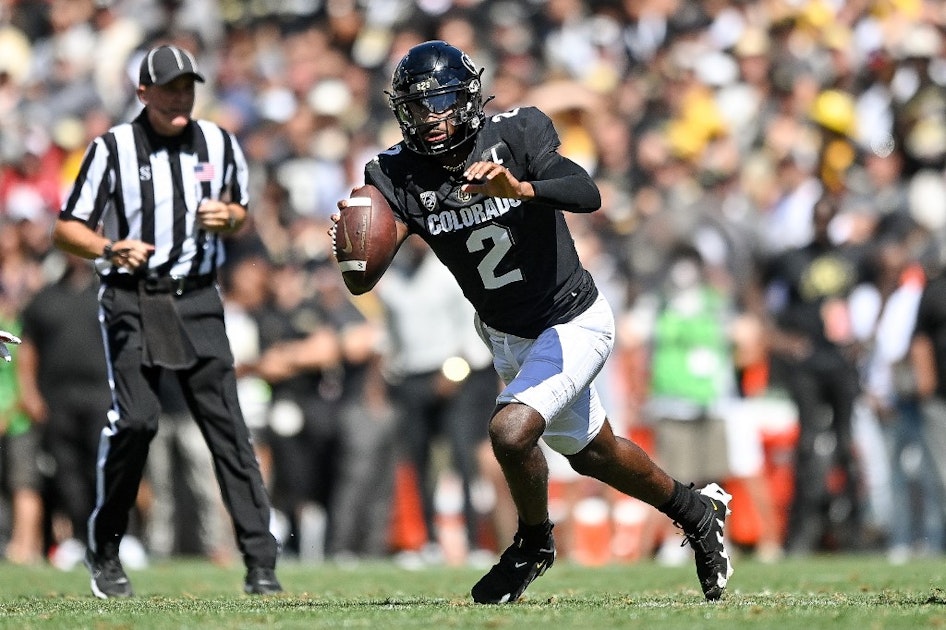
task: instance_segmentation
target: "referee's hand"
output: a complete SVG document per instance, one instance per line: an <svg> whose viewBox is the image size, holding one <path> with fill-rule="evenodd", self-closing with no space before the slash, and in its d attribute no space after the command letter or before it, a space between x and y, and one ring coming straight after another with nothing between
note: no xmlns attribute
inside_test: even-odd
<svg viewBox="0 0 946 630"><path fill-rule="evenodd" d="M231 210L230 204L220 200L204 199L199 205L197 211L197 220L202 229L212 232L224 232L232 230L236 227L237 221Z"/></svg>
<svg viewBox="0 0 946 630"><path fill-rule="evenodd" d="M113 254L111 260L112 264L118 267L124 267L130 271L134 271L145 264L155 249L154 245L135 239L125 239L114 243L113 248Z"/></svg>

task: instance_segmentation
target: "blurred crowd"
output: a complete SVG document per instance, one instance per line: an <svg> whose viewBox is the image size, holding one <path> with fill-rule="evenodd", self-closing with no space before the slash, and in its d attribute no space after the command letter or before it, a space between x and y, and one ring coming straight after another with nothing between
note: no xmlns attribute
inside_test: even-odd
<svg viewBox="0 0 946 630"><path fill-rule="evenodd" d="M441 38L469 53L484 72L489 114L533 104L550 115L562 139L561 152L592 173L604 197L600 212L568 217L580 254L618 315L618 347L597 383L615 428L639 441L677 478L728 483L737 490L733 537L764 561L791 554L882 549L895 561L944 552L942 482L924 437L925 417L907 356L921 294L946 262L946 5L938 0L300 0L293 2L233 0L1 0L0 5L0 328L22 333L24 344L11 364L0 364L5 557L14 563L50 560L67 569L80 558L95 448L109 402L95 313L95 280L88 267L53 250L49 230L90 139L137 114L134 73L149 46L170 41L193 52L208 82L198 85L196 113L236 133L250 162L251 221L232 241L222 284L243 405L274 500L273 528L287 553L309 560L396 556L406 563L460 561L504 548L516 525L485 441L491 402L481 351L467 344L471 313L458 306L452 330L437 331L429 309L447 309L442 277L421 246L405 248L377 292L353 299L345 291L331 257L327 217L361 180L365 161L401 139L385 97L394 65L413 44ZM212 489L210 461L170 391L150 476L139 498L139 559L195 551L228 562L234 552ZM642 506L575 479L552 452L554 522L565 532L563 552L581 561L679 556L679 538L657 529ZM456 402L473 386L483 407ZM588 543L602 522L608 532L603 543Z"/></svg>

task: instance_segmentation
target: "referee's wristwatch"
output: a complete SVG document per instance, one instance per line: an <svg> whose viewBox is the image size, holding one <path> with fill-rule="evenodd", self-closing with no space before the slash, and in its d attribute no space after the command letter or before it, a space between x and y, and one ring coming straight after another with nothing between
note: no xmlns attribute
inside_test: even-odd
<svg viewBox="0 0 946 630"><path fill-rule="evenodd" d="M108 241L103 248L102 257L107 260L111 261L114 255L113 245L114 246L113 241Z"/></svg>

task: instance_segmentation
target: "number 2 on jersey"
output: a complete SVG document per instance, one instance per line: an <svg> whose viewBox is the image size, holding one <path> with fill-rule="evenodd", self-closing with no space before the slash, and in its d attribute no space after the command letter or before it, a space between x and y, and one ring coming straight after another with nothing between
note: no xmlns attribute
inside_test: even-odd
<svg viewBox="0 0 946 630"><path fill-rule="evenodd" d="M465 242L469 252L476 253L486 249L488 240L492 245L477 267L485 288L490 290L500 288L510 283L523 280L522 272L518 269L513 269L501 275L496 275L496 270L504 256L512 249L513 242L508 228L495 224L488 224L473 231Z"/></svg>

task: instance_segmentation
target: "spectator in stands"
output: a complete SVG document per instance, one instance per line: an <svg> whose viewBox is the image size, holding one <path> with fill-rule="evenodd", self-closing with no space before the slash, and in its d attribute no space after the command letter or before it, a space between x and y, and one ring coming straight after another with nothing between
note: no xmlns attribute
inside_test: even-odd
<svg viewBox="0 0 946 630"><path fill-rule="evenodd" d="M34 565L41 562L44 554L43 525L44 512L42 498L43 480L39 465L41 427L34 424L21 408L14 363L3 361L0 365L0 444L3 454L0 464L2 468L2 488L10 499L9 540L4 551L5 558L13 564ZM0 325L18 332L14 322L6 319L0 310Z"/></svg>
<svg viewBox="0 0 946 630"><path fill-rule="evenodd" d="M940 270L924 287L917 310L916 321L910 347L909 358L915 382L916 395L920 405L922 416L922 438L928 448L940 489L946 488L946 349L944 345L946 324L946 270ZM941 546L937 551L942 552Z"/></svg>
<svg viewBox="0 0 946 630"><path fill-rule="evenodd" d="M342 374L336 426L334 465L331 473L332 485L327 506L328 514L326 552L335 561L350 561L354 559L387 557L391 551L388 534L393 504L398 423L382 373L382 339L384 332L379 310L352 301L333 265L324 262L311 270L319 301L338 333L341 350Z"/></svg>
<svg viewBox="0 0 946 630"><path fill-rule="evenodd" d="M282 541L287 552L322 556L324 552L324 514L332 484L332 467L335 451L332 439L336 432L337 404L341 391L341 345L336 331L311 289L311 281L300 261L291 261L275 269L271 279L271 300L258 314L261 353L252 372L269 383L272 393L266 441L272 453L272 478L273 506L289 520L291 536ZM320 522L318 540L300 540L303 516L316 513Z"/></svg>
<svg viewBox="0 0 946 630"><path fill-rule="evenodd" d="M852 326L861 348L860 372L867 406L883 426L890 473L889 483L882 490L885 503L879 505L878 520L887 535L887 553L889 561L899 564L907 561L914 555L937 553L943 546L942 499L935 469L931 465L930 446L922 436L922 416L917 397L917 382L908 358L908 352L925 280L922 268L911 258L904 239L889 236L877 248L872 258L868 280L857 287L851 297Z"/></svg>
<svg viewBox="0 0 946 630"><path fill-rule="evenodd" d="M400 456L413 467L419 495L422 499L427 544L420 551L420 560L436 563L449 559L465 558L466 553L480 551L480 517L473 503L472 491L480 476L477 451L487 442L487 429L491 406L499 387L488 349L482 341L472 334L473 311L447 269L421 240L409 238L377 289L384 305L389 347L387 370L398 415L398 444ZM442 550L436 503L438 485L445 473L436 466L438 445L446 446L449 457L449 468L460 480L465 537L458 557L456 550Z"/></svg>
<svg viewBox="0 0 946 630"><path fill-rule="evenodd" d="M795 480L786 551L791 554L806 554L825 549L832 536L839 548L849 550L861 548L862 499L859 493L860 478L852 431L852 416L859 389L856 367L845 347L851 342L846 299L862 276L857 251L834 244L829 234L829 227L838 210L835 198L824 196L815 204L813 222L814 237L809 245L789 250L771 259L761 270L767 305L756 314L769 318L771 325L767 333L772 354L773 378L786 388L798 409L800 431L795 457ZM842 490L837 492L829 485L829 476L835 467L843 474Z"/></svg>

